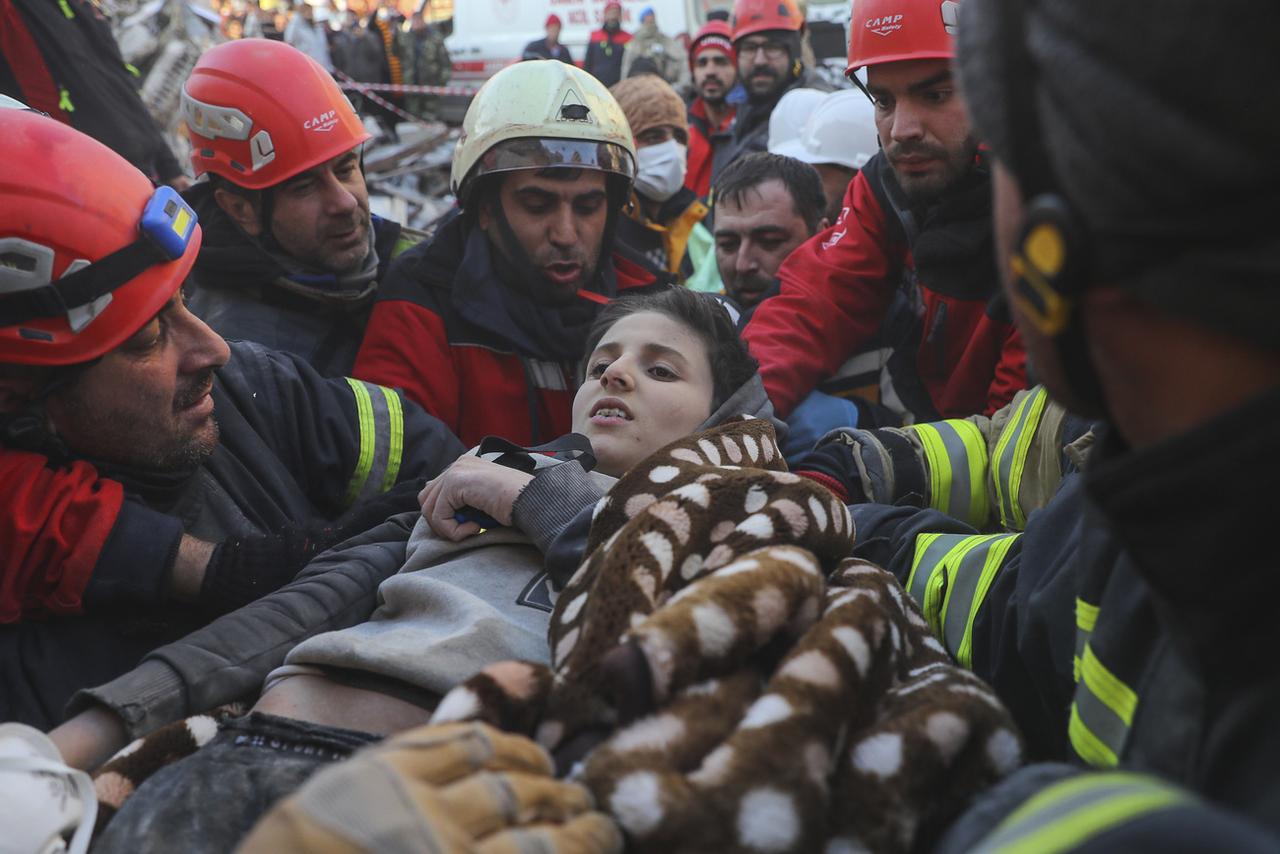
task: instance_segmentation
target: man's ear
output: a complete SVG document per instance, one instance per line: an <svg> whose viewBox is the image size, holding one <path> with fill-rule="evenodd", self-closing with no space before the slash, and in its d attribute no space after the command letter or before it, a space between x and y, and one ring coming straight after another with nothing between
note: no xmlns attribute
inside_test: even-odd
<svg viewBox="0 0 1280 854"><path fill-rule="evenodd" d="M830 220L826 217L822 217L818 223L817 231L815 233L824 231L829 228L831 224Z"/></svg>
<svg viewBox="0 0 1280 854"><path fill-rule="evenodd" d="M263 228L255 205L248 199L236 193L219 188L214 190L214 198L219 207L247 234L254 238L261 235Z"/></svg>

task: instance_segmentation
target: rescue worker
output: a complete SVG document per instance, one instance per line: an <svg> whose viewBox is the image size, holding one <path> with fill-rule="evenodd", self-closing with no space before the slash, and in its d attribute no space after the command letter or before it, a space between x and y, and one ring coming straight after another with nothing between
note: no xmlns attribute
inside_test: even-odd
<svg viewBox="0 0 1280 854"><path fill-rule="evenodd" d="M800 245L829 224L823 214L825 203L821 181L812 167L794 159L769 153L755 153L744 157L726 169L717 192L714 229L716 267L726 300L739 312L738 325L744 326L758 307L777 293L776 271L785 258Z"/></svg>
<svg viewBox="0 0 1280 854"><path fill-rule="evenodd" d="M712 163L711 184L714 189L717 177L727 165L745 154L767 150L769 118L779 99L790 89L800 87L829 92L833 88L804 64L801 55L801 43L806 21L793 0L736 0L733 15L733 46L737 61L738 77L747 94L747 103L736 112L727 143L716 147Z"/></svg>
<svg viewBox="0 0 1280 854"><path fill-rule="evenodd" d="M393 257L422 237L370 213L360 151L370 135L331 76L311 58L284 43L253 39L226 43L204 52L183 88L182 103L196 174L209 176L188 190L186 197L199 216L206 238L194 269L190 309L220 335L250 341L298 355L326 376L350 375L376 290Z"/></svg>
<svg viewBox="0 0 1280 854"><path fill-rule="evenodd" d="M621 77L626 79L640 72L638 62L644 60L652 65L651 73L655 73L678 91L686 91L689 85L690 75L686 52L679 42L664 33L659 29L655 11L650 5L641 10L639 18L640 26L624 48Z"/></svg>
<svg viewBox="0 0 1280 854"><path fill-rule="evenodd" d="M623 80L611 89L631 128L636 148L637 170L631 202L619 227L618 240L630 249L644 256L651 264L672 274L682 281L692 274L694 263L689 251L692 235L708 212L708 207L690 190L684 186L688 136L685 104L666 81L654 74L643 74ZM703 234L702 244L710 244L710 236Z"/></svg>
<svg viewBox="0 0 1280 854"><path fill-rule="evenodd" d="M583 68L608 88L616 83L622 78L622 65L625 46L633 37L621 27L622 8L621 3L611 0L604 5L601 28L592 33L588 42Z"/></svg>
<svg viewBox="0 0 1280 854"><path fill-rule="evenodd" d="M938 14L936 0L859 0L853 5L848 74L864 68L883 149L856 174L845 195L840 220L796 250L779 269L781 293L761 306L743 332L762 370L771 399L792 429L785 451L792 461L830 430L842 426L876 427L993 413L1026 386L1025 354L999 288L990 233L990 184L987 164L979 151L950 70L953 28ZM901 13L905 17L880 36L866 22Z"/></svg>
<svg viewBox="0 0 1280 854"><path fill-rule="evenodd" d="M324 380L299 359L246 343L227 343L185 308L180 291L202 245L195 214L171 188L154 189L146 177L100 143L36 112L4 109L5 155L0 161L0 239L5 258L0 314L0 475L5 500L0 637L0 718L46 726L56 721L72 692L126 671L150 650L289 581L315 553L414 501L406 489L364 504L405 479L410 490L457 455L461 446L440 424L392 390L351 380ZM352 578L316 579L313 605L334 614L347 606Z"/></svg>
<svg viewBox="0 0 1280 854"><path fill-rule="evenodd" d="M526 45L522 54L522 60L547 59L553 59L568 63L573 65L573 59L567 47L560 43L559 39L562 27L562 22L559 16L553 13L548 15L545 24L545 38L535 40Z"/></svg>
<svg viewBox="0 0 1280 854"><path fill-rule="evenodd" d="M426 9L425 4L413 14L408 32L398 40L403 77L407 85L444 87L452 77L452 61L442 34L438 28L428 24L424 17ZM423 119L438 118L440 107L440 96L435 94L417 93L407 93L404 100L407 112Z"/></svg>
<svg viewBox="0 0 1280 854"><path fill-rule="evenodd" d="M726 21L709 20L696 34L690 46L689 55L694 96L687 113L690 137L685 185L701 198L706 199L710 192L712 159L715 148L729 139L728 131L737 109L727 98L738 86L736 59L732 44L732 29Z"/></svg>
<svg viewBox="0 0 1280 854"><path fill-rule="evenodd" d="M157 183L167 183L182 191L190 182L137 92L139 70L124 61L105 15L90 0L68 0L54 4L33 0L4 0L0 13L0 92L53 116L110 146Z"/></svg>
<svg viewBox="0 0 1280 854"><path fill-rule="evenodd" d="M567 434L584 336L599 306L618 293L660 282L655 272L614 240L617 221L636 175L634 142L622 109L598 80L566 63L542 61L515 64L494 75L476 94L464 120L462 140L453 158L452 183L461 211L438 228L430 243L420 244L399 257L379 292L356 364L355 376L401 388L472 445L491 433L528 447Z"/></svg>
<svg viewBox="0 0 1280 854"><path fill-rule="evenodd" d="M771 153L792 157L813 166L819 173L828 203L827 218L832 224L839 219L846 190L859 169L863 168L880 149L873 107L861 92L850 89L825 94L805 120L798 136L775 146L771 138L769 149Z"/></svg>
<svg viewBox="0 0 1280 854"><path fill-rule="evenodd" d="M1269 542L1277 464L1269 450L1280 419L1280 356L1276 314L1280 250L1262 210L1280 191L1275 151L1276 67L1260 62L1280 25L1280 11L1238 1L1217 6L1211 19L1190 4L1139 3L1100 19L1091 4L966 0L959 24L959 71L976 127L993 152L994 221L1005 291L1047 391L1073 412L1106 418L1082 474L1072 475L1016 541L993 545L971 527L883 511L878 527L863 530L870 513L858 515L859 537L881 543L898 573L929 598L946 647L995 686L1019 722L1036 757L1060 763L1029 766L978 800L942 841L941 851L1033 850L1052 840L1059 851L1275 850L1280 829L1273 774L1280 749L1273 720L1280 682L1274 662L1277 564ZM1233 39L1233 53L1218 54L1189 85L1177 72L1188 61L1186 33L1193 26L1205 46ZM1006 430L1021 431L1049 407L1029 396Z"/></svg>

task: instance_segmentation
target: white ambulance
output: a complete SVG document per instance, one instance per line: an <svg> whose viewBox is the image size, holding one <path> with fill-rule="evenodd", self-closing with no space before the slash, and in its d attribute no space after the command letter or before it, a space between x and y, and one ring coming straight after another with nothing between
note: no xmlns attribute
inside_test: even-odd
<svg viewBox="0 0 1280 854"><path fill-rule="evenodd" d="M584 61L590 34L600 27L606 0L454 0L453 33L446 41L453 64L452 85L477 87L500 69L519 60L526 44L545 35L544 26L549 14L556 14L562 21L561 43L567 46L578 66ZM621 0L623 29L632 33L638 28L640 12L647 7L653 7L660 31L685 43L703 25L708 10L732 8L732 0Z"/></svg>

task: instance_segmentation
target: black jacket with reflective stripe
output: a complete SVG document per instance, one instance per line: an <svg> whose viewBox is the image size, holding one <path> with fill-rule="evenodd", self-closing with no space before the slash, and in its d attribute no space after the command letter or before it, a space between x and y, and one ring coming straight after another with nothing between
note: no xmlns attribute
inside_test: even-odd
<svg viewBox="0 0 1280 854"><path fill-rule="evenodd" d="M1274 784L1280 760L1280 728L1274 725L1280 702L1280 625L1273 613L1280 590L1280 558L1267 541L1274 527L1275 485L1280 479L1280 459L1274 452L1274 438L1280 428L1280 391L1187 434L1141 451L1126 450L1114 435L1104 438L1094 452L1086 475L1068 475L1053 502L1032 517L976 608L973 669L992 682L1026 733L1033 758L1054 758L1102 767L1116 765L1171 780L1280 834L1280 788ZM861 556L881 561L905 582L911 571L918 534L978 532L935 511L867 505L853 508Z"/></svg>
<svg viewBox="0 0 1280 854"><path fill-rule="evenodd" d="M385 487L395 457L389 451L396 432L401 452L391 482L431 477L462 454L462 445L443 425L397 392L347 379L325 379L297 357L248 343L231 343L231 360L215 374L213 393L220 443L208 461L191 475L158 477L99 466L102 476L125 483L128 523L115 526L83 597L87 615L0 626L0 720L21 720L43 728L59 722L64 704L75 690L100 684L133 667L148 651L182 636L208 619L167 602L168 571L183 532L211 541L275 533L290 524L324 523L340 516L352 495L367 496ZM368 395L368 405L362 407L357 386ZM156 556L154 560L131 560L134 555ZM50 524L73 524L75 520L53 520ZM157 538L168 544L157 549Z"/></svg>

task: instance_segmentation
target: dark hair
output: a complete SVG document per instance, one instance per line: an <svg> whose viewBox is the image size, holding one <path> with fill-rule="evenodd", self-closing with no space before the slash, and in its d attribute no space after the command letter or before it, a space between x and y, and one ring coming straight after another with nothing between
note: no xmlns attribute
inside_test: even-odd
<svg viewBox="0 0 1280 854"><path fill-rule="evenodd" d="M747 192L770 180L780 180L791 197L795 213L803 219L811 234L816 232L827 206L820 175L814 167L797 159L765 152L756 152L733 161L727 166L717 180L714 189L714 198L717 204L722 200L730 199L736 207L746 206L745 196Z"/></svg>
<svg viewBox="0 0 1280 854"><path fill-rule="evenodd" d="M713 412L757 373L759 365L742 340L727 309L711 295L690 291L682 287L670 287L657 292L622 296L602 308L589 331L583 358L588 359L613 324L630 315L645 312L656 312L677 321L696 333L707 349L713 383L713 399L711 408Z"/></svg>

